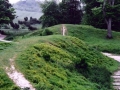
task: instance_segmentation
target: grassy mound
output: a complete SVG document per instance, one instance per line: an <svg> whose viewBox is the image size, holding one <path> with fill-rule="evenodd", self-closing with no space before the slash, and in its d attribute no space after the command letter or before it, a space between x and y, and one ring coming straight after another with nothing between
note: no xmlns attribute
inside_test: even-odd
<svg viewBox="0 0 120 90"><path fill-rule="evenodd" d="M33 45L28 48L17 58L16 62L20 69L25 75L25 77L31 81L37 90L110 90L112 89L111 85L111 81L110 78L111 72L116 69L118 65L117 62L104 56L100 53L90 48L83 42L77 38L73 37L66 37L55 35L57 36L44 36L44 38L41 38L39 42Z"/></svg>
<svg viewBox="0 0 120 90"><path fill-rule="evenodd" d="M98 29L91 26L81 25L74 25L66 24L67 30L67 35L76 37L82 40L88 44L89 44L90 47L92 47L97 50L105 52L108 52L120 54L120 42L119 44L120 38L120 33L118 32L114 32L113 30L113 39L109 40L105 38L106 34L107 34L106 30L102 29ZM48 31L56 35L57 34L61 34L61 26L63 25L58 25L54 26L47 28L47 32ZM27 35L26 37L29 37L34 35L34 36L36 35L37 36L41 35L39 36L43 35L44 32L45 34L46 29L42 30L36 31L32 33Z"/></svg>

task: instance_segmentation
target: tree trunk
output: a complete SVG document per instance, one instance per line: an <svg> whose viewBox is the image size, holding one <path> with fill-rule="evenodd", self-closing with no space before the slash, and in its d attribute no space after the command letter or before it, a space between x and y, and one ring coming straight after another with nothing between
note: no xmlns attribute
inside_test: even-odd
<svg viewBox="0 0 120 90"><path fill-rule="evenodd" d="M107 28L107 34L106 38L110 39L114 38L112 36L112 32L111 28L112 20L111 18L108 19Z"/></svg>
<svg viewBox="0 0 120 90"><path fill-rule="evenodd" d="M111 30L112 26L112 18L107 19L105 18L105 21L107 25L107 34L106 38L111 39L113 38L112 33L112 28ZM104 0L103 5L103 13L104 17L106 16L105 7L106 3L108 2L109 5L114 6L114 4L115 0Z"/></svg>

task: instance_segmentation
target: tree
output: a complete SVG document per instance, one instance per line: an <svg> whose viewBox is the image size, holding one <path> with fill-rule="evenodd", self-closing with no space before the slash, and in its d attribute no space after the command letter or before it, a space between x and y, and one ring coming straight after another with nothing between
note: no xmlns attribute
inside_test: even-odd
<svg viewBox="0 0 120 90"><path fill-rule="evenodd" d="M58 4L54 1L47 1L47 0L42 4L41 5L41 6L43 10L42 10L44 14L40 17L40 21L42 21L42 23L43 27L47 27L52 26L58 24L64 24L62 23L66 24L64 23L69 24L79 24L81 23L82 15L81 4L79 3L82 3L78 0L62 0L62 2Z"/></svg>
<svg viewBox="0 0 120 90"><path fill-rule="evenodd" d="M43 28L46 27L52 26L60 23L61 15L61 13L60 13L58 4L54 1L45 1L44 3L40 4L40 5L42 9L43 14L44 13L40 18L41 23L42 21L42 26Z"/></svg>
<svg viewBox="0 0 120 90"><path fill-rule="evenodd" d="M63 18L62 16L63 22L62 20L63 23L74 24L80 24L82 19L82 14L83 16L81 8L81 0L80 1L78 0L62 0L62 3L60 3L60 7L61 11Z"/></svg>
<svg viewBox="0 0 120 90"><path fill-rule="evenodd" d="M116 3L115 0L92 0L92 3L94 4L90 5L92 4L87 1L89 0L85 0L87 3L86 14L88 14L88 17L90 12L91 16L91 17L88 18L92 19L88 21L93 21L93 23L98 22L99 22L98 25L99 26L102 22L103 26L105 24L104 21L106 22L107 26L107 35L106 37L110 39L113 38L112 35L112 26L114 30L114 27L118 26L118 24L115 24L119 22L120 24L120 18L116 16L119 16L120 14L120 1L118 0L116 0ZM89 9L91 9L91 11L87 11L88 10L88 7L90 7ZM98 18L100 20L96 21L94 21ZM92 23L90 22L88 23L92 25ZM93 18L94 17L96 18ZM94 27L94 24L93 25Z"/></svg>
<svg viewBox="0 0 120 90"><path fill-rule="evenodd" d="M0 24L7 24L11 22L15 17L14 12L15 14L13 7L12 9L12 5L10 4L8 0L0 0Z"/></svg>
<svg viewBox="0 0 120 90"><path fill-rule="evenodd" d="M102 3L98 2L96 1L98 0L94 0L88 1L90 0L84 0L85 6L85 13L83 17L83 20L85 21L82 21L84 24L91 25L97 28L106 28L106 25L104 21L104 17L103 14L102 9L99 9L98 11L98 7L100 7Z"/></svg>

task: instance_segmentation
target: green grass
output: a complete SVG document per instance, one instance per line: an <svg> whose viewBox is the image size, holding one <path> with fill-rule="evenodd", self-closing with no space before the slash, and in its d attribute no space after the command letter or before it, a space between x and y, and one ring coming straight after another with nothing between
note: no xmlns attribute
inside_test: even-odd
<svg viewBox="0 0 120 90"><path fill-rule="evenodd" d="M6 50L13 45L11 44L13 43L6 43L0 42L0 90L21 90L15 85L14 85L13 81L8 78L7 74L6 74L4 69L5 69L4 65L5 65L3 60L4 60L6 59L4 58L8 56L2 57L5 56L2 54L6 54L4 52L4 50ZM7 62L8 64L8 61Z"/></svg>
<svg viewBox="0 0 120 90"><path fill-rule="evenodd" d="M2 68L0 66L0 90L20 90L20 88L15 85L14 84L12 81L13 80L10 80Z"/></svg>
<svg viewBox="0 0 120 90"><path fill-rule="evenodd" d="M59 89L66 90L101 90L108 90L112 89L110 76L113 71L118 67L118 63L115 61L104 56L100 53L99 52L88 47L85 43L78 39L74 37L65 37L56 35L53 36L45 36L40 38L38 43L34 44L26 49L26 50L22 52L22 53L17 60L17 66L18 64L20 70L24 73L26 78L30 80L37 89L38 90L42 90L40 89L46 90L51 90L49 89L57 90L61 90ZM26 41L31 39L27 37ZM34 39L36 38L38 37L34 37ZM105 83L103 86L103 82ZM97 71L100 70L100 72Z"/></svg>
<svg viewBox="0 0 120 90"><path fill-rule="evenodd" d="M114 31L112 32L113 36L113 39L106 39L106 34L107 34L106 30L102 29L95 28L91 26L81 25L76 25L66 24L68 34L67 35L76 37L82 40L86 43L91 47L97 50L104 52L109 52L113 53L120 54L120 42L119 44L120 38L120 33L118 32L114 32ZM54 33L52 34L61 34L61 31L60 30L62 25L55 25L57 26L53 26L48 28L46 28ZM36 31L36 35L34 32L34 36L37 35L41 35L41 31L42 33L41 29L40 31ZM31 35L33 34L28 34Z"/></svg>
<svg viewBox="0 0 120 90"><path fill-rule="evenodd" d="M9 66L9 59L14 57L15 56L16 56L15 65L20 71L24 73L26 78L32 83L37 90L113 90L110 77L113 72L117 69L119 64L118 62L106 57L99 52L103 51L110 52L119 54L120 47L119 43L120 37L119 33L113 32L114 39L109 40L105 38L106 32L105 30L97 29L90 26L76 25L68 25L70 24L66 25L66 26L68 30L68 35L70 36L61 36L61 30L60 32L61 25L58 25L44 29L33 32L26 35L15 38L14 42L10 43L1 43L0 41L0 63L1 67L0 71L4 74L5 78L7 78L6 81L10 82L11 86L7 88L17 88L6 75L4 70L5 66ZM48 33L49 32L56 35L44 36L41 35L47 35ZM0 90L5 90L6 85L3 87L0 86ZM1 79L1 80L5 80L6 79ZM47 32L44 30L48 30Z"/></svg>

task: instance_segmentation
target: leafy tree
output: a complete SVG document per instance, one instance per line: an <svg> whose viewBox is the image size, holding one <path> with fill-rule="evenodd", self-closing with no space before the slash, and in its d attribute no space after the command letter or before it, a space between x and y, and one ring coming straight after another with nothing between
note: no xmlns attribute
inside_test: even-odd
<svg viewBox="0 0 120 90"><path fill-rule="evenodd" d="M101 4L100 2L97 2L97 0L93 0L89 1L90 0L84 0L85 4L86 4L85 9L84 20L83 18L84 21L82 22L86 22L84 24L92 25L93 26L99 28L106 28L106 25L104 21L104 18L103 13L101 8L101 10L97 10L99 6L100 8Z"/></svg>
<svg viewBox="0 0 120 90"><path fill-rule="evenodd" d="M120 14L120 1L118 0L114 1L116 0L92 0L92 2L90 2L87 0L85 0L86 4L86 16L89 16L87 17L86 17L88 22L88 24L93 25L93 26L101 28L101 27L103 28L107 28L107 38L112 38L112 28L111 28L112 26L114 30L116 26L117 28L118 26L119 21L120 23L120 18L118 17ZM107 27L105 27L105 26L105 21L107 25Z"/></svg>
<svg viewBox="0 0 120 90"><path fill-rule="evenodd" d="M58 4L54 1L46 1L43 3L39 5L42 7L42 12L44 13L40 18L41 23L42 21L42 27L47 27L52 26L58 24L59 24L61 17L61 13L60 13Z"/></svg>
<svg viewBox="0 0 120 90"><path fill-rule="evenodd" d="M80 4L80 1L78 0L62 0L62 2L58 4L57 5L55 1L47 1L47 0L42 4L41 5L41 6L43 10L42 10L44 14L43 14L41 18L40 16L40 19L42 22L43 27L47 27L52 26L58 24L66 23L69 24L80 24L81 22L82 16L82 12Z"/></svg>
<svg viewBox="0 0 120 90"><path fill-rule="evenodd" d="M9 2L8 0L0 0L0 24L7 24L11 22L14 18L15 17L14 13L15 13L13 8L12 7L12 6Z"/></svg>
<svg viewBox="0 0 120 90"><path fill-rule="evenodd" d="M81 22L82 17L83 13L82 15L81 4L81 0L80 1L78 0L62 0L62 4L61 2L60 5L62 16L62 23L76 24L80 24Z"/></svg>

